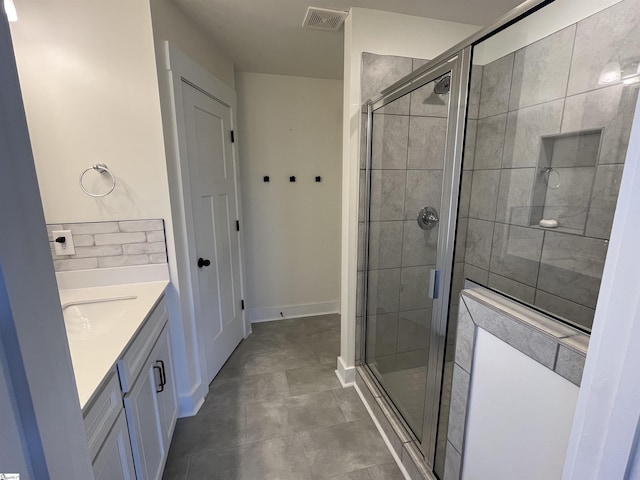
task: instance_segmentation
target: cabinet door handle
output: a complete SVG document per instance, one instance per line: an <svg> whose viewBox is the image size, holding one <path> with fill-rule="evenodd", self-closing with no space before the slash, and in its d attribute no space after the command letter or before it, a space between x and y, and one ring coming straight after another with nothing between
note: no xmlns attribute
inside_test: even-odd
<svg viewBox="0 0 640 480"><path fill-rule="evenodd" d="M164 361L160 360L157 360L156 363L160 363L161 367L161 385L163 388L166 384L166 373Z"/></svg>
<svg viewBox="0 0 640 480"><path fill-rule="evenodd" d="M156 388L156 393L158 393L163 392L164 388L164 384L162 378L162 371L160 367L156 365L154 366L153 367L154 371L157 369L159 373L160 377L160 383ZM160 390L157 389L157 387L160 387Z"/></svg>

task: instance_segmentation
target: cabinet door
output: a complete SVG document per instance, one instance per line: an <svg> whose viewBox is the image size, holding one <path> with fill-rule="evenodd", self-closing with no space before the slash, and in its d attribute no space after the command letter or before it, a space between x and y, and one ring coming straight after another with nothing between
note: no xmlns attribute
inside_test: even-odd
<svg viewBox="0 0 640 480"><path fill-rule="evenodd" d="M169 331L167 326L161 334L155 347L151 355L151 360L156 360L156 364L163 368L164 389L158 395L158 403L162 437L167 447L170 445L171 438L177 417L178 409L177 395L174 380Z"/></svg>
<svg viewBox="0 0 640 480"><path fill-rule="evenodd" d="M153 361L153 351L145 368L128 393L124 397L126 415L129 428L137 480L156 480L161 477L166 451L162 436L157 398L161 383L161 376Z"/></svg>
<svg viewBox="0 0 640 480"><path fill-rule="evenodd" d="M132 454L129 437L129 433L125 419L125 415L121 413L115 423L112 429L106 438L100 450L93 461L93 467L96 480L135 480L135 474Z"/></svg>

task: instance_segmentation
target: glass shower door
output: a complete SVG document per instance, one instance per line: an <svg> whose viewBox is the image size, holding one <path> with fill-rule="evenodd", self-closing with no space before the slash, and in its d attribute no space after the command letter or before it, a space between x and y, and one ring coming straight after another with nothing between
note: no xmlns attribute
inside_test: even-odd
<svg viewBox="0 0 640 480"><path fill-rule="evenodd" d="M448 63L426 75L416 86L371 106L369 113L369 138L367 206L365 276L365 362L415 436L429 462L433 460L446 326L446 313L451 270L450 251L451 181L453 177L452 162L445 162L445 158L453 153L456 120L450 117L457 115L457 98L452 109L450 103L452 82L457 76L457 63Z"/></svg>

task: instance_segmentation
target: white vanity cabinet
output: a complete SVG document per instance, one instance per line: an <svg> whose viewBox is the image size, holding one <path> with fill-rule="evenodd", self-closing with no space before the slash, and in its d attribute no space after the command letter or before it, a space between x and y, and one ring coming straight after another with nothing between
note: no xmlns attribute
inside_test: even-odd
<svg viewBox="0 0 640 480"><path fill-rule="evenodd" d="M84 423L87 434L88 444L96 480L136 480L128 429L123 408L122 397L117 374L115 369L109 372L94 399L83 411Z"/></svg>
<svg viewBox="0 0 640 480"><path fill-rule="evenodd" d="M157 396L158 405L159 421L161 432L161 436L167 451L170 444L178 414L178 404L173 366L171 359L172 358L170 340L168 333L168 324L165 328L165 333L160 336L151 356L158 359L159 367L162 368L164 385Z"/></svg>
<svg viewBox="0 0 640 480"><path fill-rule="evenodd" d="M165 300L161 298L116 362L116 366L105 378L90 402L83 410L84 420L96 480L157 480L161 479L178 412L178 405L174 377Z"/></svg>
<svg viewBox="0 0 640 480"><path fill-rule="evenodd" d="M133 480L136 478L135 474L128 430L124 412L122 412L118 417L112 429L105 440L103 447L96 456L93 461L93 467L96 480Z"/></svg>
<svg viewBox="0 0 640 480"><path fill-rule="evenodd" d="M131 389L124 397L125 410L130 431L132 448L138 480L155 480L161 478L164 465L177 415L177 400L174 385L173 373L171 368L168 331L165 327L149 356L138 379L134 383Z"/></svg>

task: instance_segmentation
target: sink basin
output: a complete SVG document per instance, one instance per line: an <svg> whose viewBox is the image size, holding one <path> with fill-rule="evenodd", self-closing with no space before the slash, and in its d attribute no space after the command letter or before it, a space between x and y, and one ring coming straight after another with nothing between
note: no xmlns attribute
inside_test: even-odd
<svg viewBox="0 0 640 480"><path fill-rule="evenodd" d="M125 296L121 297L107 298L68 302L62 305L65 324L67 334L70 340L85 340L95 338L108 331L118 318L125 315L137 296Z"/></svg>

